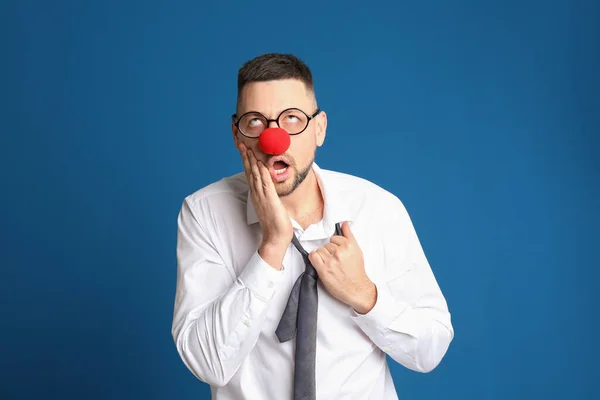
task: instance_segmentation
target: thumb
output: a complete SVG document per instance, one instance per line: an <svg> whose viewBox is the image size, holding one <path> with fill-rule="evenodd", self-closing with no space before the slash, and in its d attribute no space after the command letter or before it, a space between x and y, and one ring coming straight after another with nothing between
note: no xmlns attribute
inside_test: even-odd
<svg viewBox="0 0 600 400"><path fill-rule="evenodd" d="M354 240L354 236L350 229L350 227L348 221L344 221L344 222L341 227L342 229L342 233L344 237L350 240Z"/></svg>

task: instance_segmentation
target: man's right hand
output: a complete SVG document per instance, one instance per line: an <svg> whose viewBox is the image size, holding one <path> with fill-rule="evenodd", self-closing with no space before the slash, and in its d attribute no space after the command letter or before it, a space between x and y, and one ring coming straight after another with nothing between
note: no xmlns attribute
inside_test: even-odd
<svg viewBox="0 0 600 400"><path fill-rule="evenodd" d="M269 171L263 162L257 160L252 151L242 143L238 146L241 154L253 205L263 232L263 240L258 251L261 258L275 269L280 269L287 249L293 238L293 229L290 218L277 193Z"/></svg>

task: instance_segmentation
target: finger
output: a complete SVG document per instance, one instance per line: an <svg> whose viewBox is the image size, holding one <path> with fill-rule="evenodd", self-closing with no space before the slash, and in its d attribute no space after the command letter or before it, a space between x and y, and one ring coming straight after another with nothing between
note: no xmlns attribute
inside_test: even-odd
<svg viewBox="0 0 600 400"><path fill-rule="evenodd" d="M336 256L338 254L339 250L339 246L335 244L331 243L328 243L328 244L324 246L324 249L328 251L328 253L332 255L332 256Z"/></svg>
<svg viewBox="0 0 600 400"><path fill-rule="evenodd" d="M248 183L251 188L253 189L252 182L253 181L252 174L250 159L249 160L247 148L243 145L240 146L244 146L240 149L240 153L242 158L244 169L245 175Z"/></svg>
<svg viewBox="0 0 600 400"><path fill-rule="evenodd" d="M324 261L322 257L317 251L314 251L309 254L309 259L314 268L318 271L323 269L324 265L325 265Z"/></svg>
<svg viewBox="0 0 600 400"><path fill-rule="evenodd" d="M272 197L273 194L277 195L276 194L275 188L269 171L267 167L263 163L259 161L259 168L261 175L262 185L265 197Z"/></svg>
<svg viewBox="0 0 600 400"><path fill-rule="evenodd" d="M325 247L322 247L316 250L316 251L320 256L324 263L330 262L328 261L331 260L332 256L329 252Z"/></svg>
<svg viewBox="0 0 600 400"><path fill-rule="evenodd" d="M348 239L342 236L336 235L335 235L331 237L330 242L338 246L343 246L347 244Z"/></svg>
<svg viewBox="0 0 600 400"><path fill-rule="evenodd" d="M258 194L262 197L264 196L264 192L262 186L262 181L259 168L255 157L252 150L248 149L248 156L250 164L252 178L253 184L257 194Z"/></svg>
<svg viewBox="0 0 600 400"><path fill-rule="evenodd" d="M256 192L254 185L254 181L250 168L248 167L249 168L245 171L246 179L251 197L255 200L256 195L255 191Z"/></svg>
<svg viewBox="0 0 600 400"><path fill-rule="evenodd" d="M343 236L349 239L350 240L354 240L354 236L350 229L349 222L347 221L345 221L342 225L341 227Z"/></svg>
<svg viewBox="0 0 600 400"><path fill-rule="evenodd" d="M246 172L248 173L250 170L250 165L246 149L245 150L245 145L243 148L243 143L238 150L239 150L243 163L245 171Z"/></svg>

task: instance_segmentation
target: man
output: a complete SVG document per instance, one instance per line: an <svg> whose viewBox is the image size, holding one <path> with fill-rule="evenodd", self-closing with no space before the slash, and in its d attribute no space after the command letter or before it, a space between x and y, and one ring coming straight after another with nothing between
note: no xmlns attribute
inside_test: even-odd
<svg viewBox="0 0 600 400"><path fill-rule="evenodd" d="M233 139L243 162L244 172L208 185L185 198L178 219L178 275L172 334L182 361L197 378L209 384L216 400L355 399L398 399L386 360L386 355L411 370L429 372L439 364L454 336L449 311L404 206L396 196L361 178L319 168L314 161L317 148L324 144L328 116L317 105L311 70L293 55L267 54L246 62L239 71L237 109L232 122ZM267 133L282 134L289 141L277 153L265 142Z"/></svg>

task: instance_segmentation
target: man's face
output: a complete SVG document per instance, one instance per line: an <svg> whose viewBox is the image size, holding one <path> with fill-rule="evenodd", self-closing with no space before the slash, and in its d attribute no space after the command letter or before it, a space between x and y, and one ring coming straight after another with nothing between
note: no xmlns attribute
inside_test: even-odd
<svg viewBox="0 0 600 400"><path fill-rule="evenodd" d="M237 117L247 112L259 112L269 119L276 119L282 111L291 108L297 108L303 111L308 115L312 115L317 109L315 98L312 92L306 88L303 82L293 79L262 82L253 82L246 85L241 92L238 104ZM282 197L291 194L304 180L309 174L316 152L316 148L322 145L325 137L327 120L325 113L321 111L308 125L306 129L298 135L291 136L291 143L289 149L281 156L288 165L285 179L273 179L278 195ZM232 129L236 147L243 143L252 150L258 160L262 161L272 170L270 163L275 156L265 154L258 145L258 138L249 138L241 134L232 123ZM276 126L275 122L271 122L270 127Z"/></svg>

